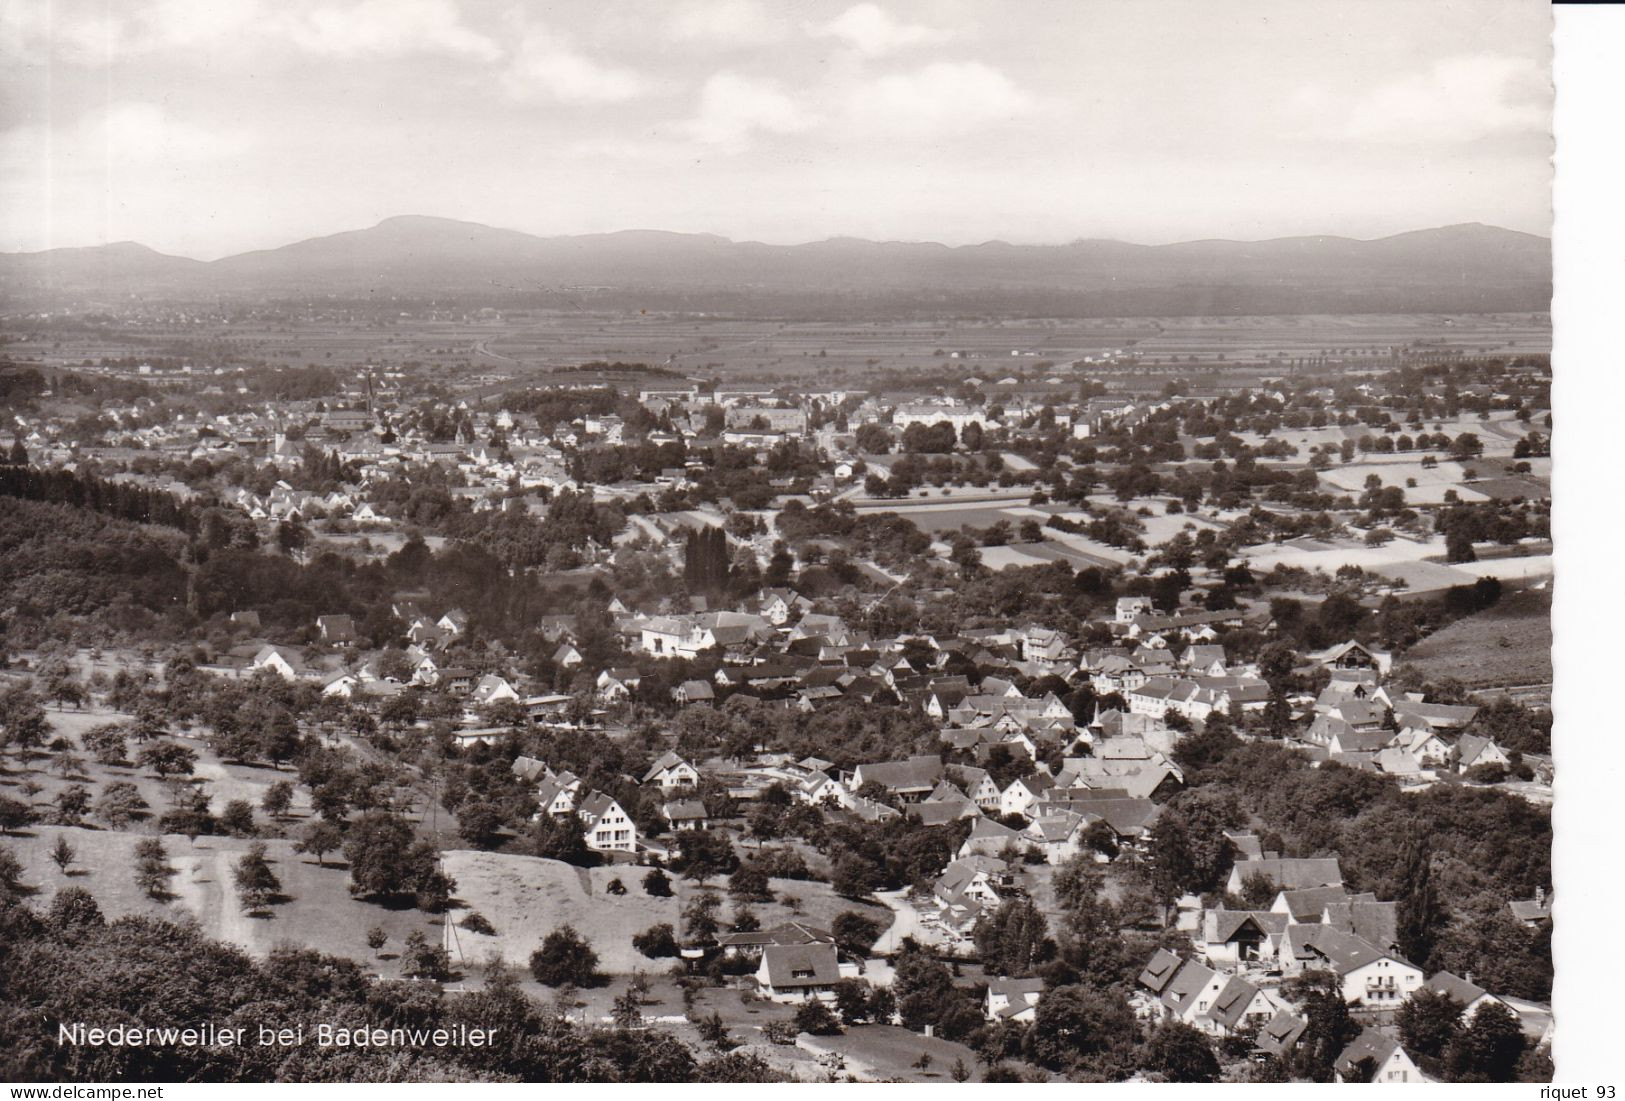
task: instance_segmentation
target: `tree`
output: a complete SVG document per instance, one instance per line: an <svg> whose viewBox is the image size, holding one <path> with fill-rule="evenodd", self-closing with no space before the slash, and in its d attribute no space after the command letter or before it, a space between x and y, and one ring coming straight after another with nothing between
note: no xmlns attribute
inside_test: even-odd
<svg viewBox="0 0 1625 1101"><path fill-rule="evenodd" d="M840 951L857 958L867 958L883 929L878 921L860 912L848 910L836 915L830 926L830 930Z"/></svg>
<svg viewBox="0 0 1625 1101"><path fill-rule="evenodd" d="M105 925L105 919L93 895L82 887L67 887L57 893L52 900L47 916L47 922L54 928L62 932L85 929Z"/></svg>
<svg viewBox="0 0 1625 1101"><path fill-rule="evenodd" d="M93 815L115 830L123 829L148 807L135 784L127 781L115 781L105 785L93 808Z"/></svg>
<svg viewBox="0 0 1625 1101"><path fill-rule="evenodd" d="M156 838L145 838L136 845L136 883L152 898L164 898L167 894L167 884L174 871L168 864L167 855L161 841Z"/></svg>
<svg viewBox="0 0 1625 1101"><path fill-rule="evenodd" d="M529 962L530 970L538 982L551 987L559 987L567 984L578 987L594 985L597 980L598 956L587 941L570 925L564 925L549 933L539 948L532 953Z"/></svg>
<svg viewBox="0 0 1625 1101"><path fill-rule="evenodd" d="M673 925L669 923L661 923L633 936L632 943L635 949L650 959L673 958L679 955L679 946L676 939Z"/></svg>
<svg viewBox="0 0 1625 1101"><path fill-rule="evenodd" d="M1294 1074L1319 1082L1332 1082L1335 1061L1361 1031L1359 1024L1352 1019L1342 995L1341 983L1335 974L1327 971L1306 971L1282 984L1282 994L1290 1001L1296 1001L1307 1023L1292 1058Z"/></svg>
<svg viewBox="0 0 1625 1101"><path fill-rule="evenodd" d="M1209 1041L1198 1029L1179 1021L1167 1020L1156 1026L1141 1048L1139 1063L1147 1071L1159 1074L1168 1082L1205 1083L1218 1081L1220 1068Z"/></svg>
<svg viewBox="0 0 1625 1101"><path fill-rule="evenodd" d="M1029 899L1012 899L1001 904L995 911L980 918L972 932L978 952L988 974L1009 977L1024 977L1030 975L1034 966L1047 956L1054 946L1048 940L1048 927L1044 916Z"/></svg>
<svg viewBox="0 0 1625 1101"><path fill-rule="evenodd" d="M815 999L805 1002L797 1008L795 1022L798 1031L817 1036L839 1035L843 1030L840 1018L822 1001Z"/></svg>
<svg viewBox="0 0 1625 1101"><path fill-rule="evenodd" d="M771 902L774 897L767 872L761 867L749 862L741 864L730 876L728 888L730 896L743 901L752 902Z"/></svg>
<svg viewBox="0 0 1625 1101"><path fill-rule="evenodd" d="M373 926L366 932L366 944L376 955L380 954L383 948L387 943L389 938L387 932L380 926Z"/></svg>
<svg viewBox="0 0 1625 1101"><path fill-rule="evenodd" d="M60 790L55 800L57 821L64 825L78 825L91 806L91 798L88 790L83 784L73 784Z"/></svg>
<svg viewBox="0 0 1625 1101"><path fill-rule="evenodd" d="M490 803L482 800L471 800L462 804L457 811L459 835L470 844L479 849L494 848L500 839L504 818L498 809Z"/></svg>
<svg viewBox="0 0 1625 1101"><path fill-rule="evenodd" d="M1517 1018L1500 1002L1485 1002L1476 1010L1467 1026L1458 1033L1444 1052L1444 1063L1451 1080L1461 1082L1515 1082L1517 1065L1524 1052L1527 1042Z"/></svg>
<svg viewBox="0 0 1625 1101"><path fill-rule="evenodd" d="M858 852L844 852L836 859L831 880L832 889L843 898L860 899L868 897L880 884L883 873L876 863Z"/></svg>
<svg viewBox="0 0 1625 1101"><path fill-rule="evenodd" d="M579 817L573 813L561 816L543 814L532 827L531 846L537 856L556 860L579 867L591 867L599 863L599 858L587 845L584 831Z"/></svg>
<svg viewBox="0 0 1625 1101"><path fill-rule="evenodd" d="M401 954L401 971L405 978L440 982L450 978L452 974L450 956L446 948L437 944L432 944L420 930L414 930L406 936Z"/></svg>
<svg viewBox="0 0 1625 1101"><path fill-rule="evenodd" d="M315 819L308 823L294 847L296 852L310 854L316 857L319 866L325 866L324 857L326 852L339 850L346 842L345 835L333 823L320 819Z"/></svg>
<svg viewBox="0 0 1625 1101"><path fill-rule="evenodd" d="M1434 885L1432 875L1431 843L1425 830L1418 828L1408 836L1400 848L1396 922L1396 937L1401 953L1412 963L1426 971L1441 932L1448 923L1448 915Z"/></svg>
<svg viewBox="0 0 1625 1101"><path fill-rule="evenodd" d="M138 755L137 764L141 767L149 769L160 777L192 775L198 758L194 750L173 742L159 741L146 745Z"/></svg>
<svg viewBox="0 0 1625 1101"><path fill-rule="evenodd" d="M630 1029L639 1027L643 1024L642 1005L641 998L630 985L612 1001L611 1018L618 1029Z"/></svg>
<svg viewBox="0 0 1625 1101"><path fill-rule="evenodd" d="M230 800L219 816L218 824L226 834L236 837L252 837L256 832L252 806L247 800Z"/></svg>
<svg viewBox="0 0 1625 1101"><path fill-rule="evenodd" d="M643 877L642 884L646 893L652 897L671 897L672 893L669 877L659 868L651 868L649 872Z"/></svg>
<svg viewBox="0 0 1625 1101"><path fill-rule="evenodd" d="M22 864L9 848L0 848L0 891L10 895L17 891L20 878L24 870Z"/></svg>
<svg viewBox="0 0 1625 1101"><path fill-rule="evenodd" d="M0 831L13 832L21 829L36 822L38 817L30 804L4 795L0 795Z"/></svg>
<svg viewBox="0 0 1625 1101"><path fill-rule="evenodd" d="M1462 1027L1463 1004L1448 994L1425 988L1414 992L1400 1008L1396 1017L1401 1039L1406 1049L1424 1056L1437 1057L1455 1039Z"/></svg>
<svg viewBox="0 0 1625 1101"><path fill-rule="evenodd" d="M50 858L58 867L60 872L66 874L76 858L76 851L64 835L59 834L49 853Z"/></svg>
<svg viewBox="0 0 1625 1101"><path fill-rule="evenodd" d="M239 860L234 869L233 878L239 892L244 912L253 913L265 910L280 892L281 884L271 867L267 855L267 849L263 842L255 842Z"/></svg>
<svg viewBox="0 0 1625 1101"><path fill-rule="evenodd" d="M287 781L277 781L269 786L262 797L261 808L273 818L280 818L286 815L291 806L294 792L292 784Z"/></svg>
<svg viewBox="0 0 1625 1101"><path fill-rule="evenodd" d="M732 845L724 835L707 830L696 830L683 833L678 854L670 866L688 879L702 881L711 876L730 873L740 865Z"/></svg>
<svg viewBox="0 0 1625 1101"><path fill-rule="evenodd" d="M1068 1071L1086 1068L1107 1078L1124 1078L1132 1067L1131 1053L1136 1031L1133 1011L1117 989L1100 990L1078 984L1049 989L1039 1002L1034 1023L1026 1038L1026 1054L1032 1061L1051 1070Z"/></svg>

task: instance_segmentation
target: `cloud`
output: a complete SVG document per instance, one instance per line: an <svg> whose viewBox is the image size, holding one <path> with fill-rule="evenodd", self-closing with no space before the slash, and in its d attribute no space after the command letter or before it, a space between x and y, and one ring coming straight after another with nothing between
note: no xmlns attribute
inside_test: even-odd
<svg viewBox="0 0 1625 1101"><path fill-rule="evenodd" d="M1306 89L1295 99L1306 132L1348 139L1399 144L1430 143L1468 143L1500 135L1549 132L1551 124L1551 88L1549 76L1531 60L1501 55L1473 55L1439 59L1424 72L1397 77L1356 94L1341 110L1336 98L1321 85Z"/></svg>
<svg viewBox="0 0 1625 1101"><path fill-rule="evenodd" d="M1002 72L982 62L943 62L932 63L912 72L883 75L861 84L848 99L848 111L854 124L870 130L907 131L928 134L967 129L1026 115L1036 107L1036 101Z"/></svg>
<svg viewBox="0 0 1625 1101"><path fill-rule="evenodd" d="M728 70L712 75L701 89L698 114L678 125L679 132L697 141L729 151L742 150L755 133L789 134L807 129L817 120L775 82L746 76Z"/></svg>
<svg viewBox="0 0 1625 1101"><path fill-rule="evenodd" d="M111 184L125 171L151 167L186 166L228 159L248 148L249 141L238 132L219 131L173 117L157 103L121 100L68 126L54 129L38 123L17 127L0 137L0 161L8 171L34 171L67 176L83 173L107 173Z"/></svg>
<svg viewBox="0 0 1625 1101"><path fill-rule="evenodd" d="M540 29L528 32L501 77L502 87L514 98L523 100L550 99L572 104L605 104L623 102L640 96L646 88L643 79L634 71L597 62L574 49L565 38Z"/></svg>
<svg viewBox="0 0 1625 1101"><path fill-rule="evenodd" d="M678 6L668 24L669 34L678 40L736 47L766 45L781 41L786 36L787 24L770 16L756 0L691 0Z"/></svg>
<svg viewBox="0 0 1625 1101"><path fill-rule="evenodd" d="M236 159L254 150L254 143L234 129L219 130L175 117L155 102L117 101L70 124L54 127L38 121L0 133L0 247L30 249L152 236L154 228L202 225L214 214L214 199L243 190L237 183L223 189L210 185L236 171Z"/></svg>
<svg viewBox="0 0 1625 1101"><path fill-rule="evenodd" d="M951 36L947 31L916 24L901 23L876 4L866 2L851 6L829 23L813 29L815 35L840 39L866 57L881 57L910 47L944 42Z"/></svg>
<svg viewBox="0 0 1625 1101"><path fill-rule="evenodd" d="M327 4L274 17L272 23L283 22L287 36L296 45L311 53L337 57L388 56L436 53L494 61L502 52L493 40L465 25L459 7L451 0L362 0L350 5Z"/></svg>
<svg viewBox="0 0 1625 1101"><path fill-rule="evenodd" d="M84 65L110 64L121 59L182 50L238 47L249 50L279 42L318 56L346 58L442 54L490 61L502 55L494 40L467 25L456 0L284 0L273 5L261 0L155 0L113 5L66 0L58 4L7 3L0 7L0 49L21 55L46 54Z"/></svg>

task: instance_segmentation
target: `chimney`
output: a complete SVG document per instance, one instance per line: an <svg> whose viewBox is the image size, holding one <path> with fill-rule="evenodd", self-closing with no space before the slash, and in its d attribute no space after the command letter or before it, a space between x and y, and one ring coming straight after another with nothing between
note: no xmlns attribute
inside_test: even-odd
<svg viewBox="0 0 1625 1101"><path fill-rule="evenodd" d="M1543 886L1537 886L1534 896L1534 901L1539 905L1544 905L1546 898L1546 892Z"/></svg>
<svg viewBox="0 0 1625 1101"><path fill-rule="evenodd" d="M1463 976L1466 982L1470 985L1474 985L1473 978L1473 972L1469 969Z"/></svg>

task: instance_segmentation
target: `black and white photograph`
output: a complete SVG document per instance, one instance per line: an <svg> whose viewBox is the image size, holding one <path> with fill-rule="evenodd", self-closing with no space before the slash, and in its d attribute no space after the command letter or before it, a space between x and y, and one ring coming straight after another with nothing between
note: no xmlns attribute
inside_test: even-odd
<svg viewBox="0 0 1625 1101"><path fill-rule="evenodd" d="M0 1080L44 1086L263 1083L1548 1083L1565 1080L1553 986L1590 966L1552 951L1575 880L1554 875L1554 790L1585 763L1553 749L1554 10L1538 0L609 0L3 0L0 4Z"/></svg>

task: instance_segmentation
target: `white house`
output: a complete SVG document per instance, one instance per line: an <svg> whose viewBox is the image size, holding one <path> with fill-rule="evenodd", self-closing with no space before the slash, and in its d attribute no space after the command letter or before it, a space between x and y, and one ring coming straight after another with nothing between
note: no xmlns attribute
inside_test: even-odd
<svg viewBox="0 0 1625 1101"><path fill-rule="evenodd" d="M590 794L580 804L577 812L582 822L588 848L598 852L635 852L638 844L637 829L631 818L613 798L604 793L595 791Z"/></svg>

